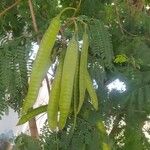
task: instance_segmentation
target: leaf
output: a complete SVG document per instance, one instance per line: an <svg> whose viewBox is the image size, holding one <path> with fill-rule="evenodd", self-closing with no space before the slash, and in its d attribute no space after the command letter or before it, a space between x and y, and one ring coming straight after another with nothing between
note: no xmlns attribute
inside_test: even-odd
<svg viewBox="0 0 150 150"><path fill-rule="evenodd" d="M105 66L110 67L112 66L113 52L113 47L111 41L110 35L108 31L101 20L96 19L92 19L89 23L90 42L91 52L94 56L98 58L103 60L105 65Z"/></svg>

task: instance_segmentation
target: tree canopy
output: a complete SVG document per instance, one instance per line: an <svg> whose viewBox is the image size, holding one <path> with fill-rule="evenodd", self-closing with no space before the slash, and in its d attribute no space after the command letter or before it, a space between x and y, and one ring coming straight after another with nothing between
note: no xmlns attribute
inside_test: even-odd
<svg viewBox="0 0 150 150"><path fill-rule="evenodd" d="M28 88L28 81L31 74L32 66L34 60L30 57L33 52L33 44L35 43L39 45L43 35L54 17L58 15L65 7L72 7L78 9L74 14L74 10L69 10L64 13L61 18L61 28L59 33L60 37L57 39L53 48L57 51L51 56L52 65L55 65L58 59L60 49L66 46L75 31L72 20L76 19L78 28L78 40L82 41L83 30L82 22L86 23L88 27L89 44L88 59L88 70L92 78L96 85L95 89L98 97L99 107L98 111L93 111L93 106L89 103L87 94L81 110L77 118L74 132L71 130L74 123L74 117L72 114L68 117L66 127L59 132L53 132L49 131L47 121L42 130L40 141L45 150L55 149L66 150L73 150L78 149L93 150L107 149L107 143L113 150L149 150L150 144L144 133L150 133L149 128L147 131L144 125L149 120L150 108L150 19L150 0L96 0L46 0L1 0L0 11L0 117L10 106L19 113L22 108L23 102L27 94ZM108 91L107 85L115 79L119 79L125 83L126 89L123 93L116 90ZM38 146L37 142L31 142L28 136L23 135L23 139L31 145L36 144L36 150ZM19 145L19 136L15 141ZM30 149L25 147L21 149ZM104 128L108 131L107 133Z"/></svg>

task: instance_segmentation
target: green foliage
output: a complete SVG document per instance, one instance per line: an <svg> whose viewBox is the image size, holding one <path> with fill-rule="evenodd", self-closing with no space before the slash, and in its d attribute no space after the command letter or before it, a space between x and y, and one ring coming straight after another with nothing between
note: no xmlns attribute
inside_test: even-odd
<svg viewBox="0 0 150 150"><path fill-rule="evenodd" d="M89 150L96 149L102 149L101 145L103 140L102 136L103 134L103 133L99 131L94 123L90 122L90 120L84 119L81 116L77 118L77 124L75 128L75 130L73 130L73 119L70 119L67 124L68 124L66 128L62 131L57 132L59 133L49 131L49 129L47 123L45 125L42 129L41 140L44 150L58 149L63 150L71 150L69 149L76 150L82 150L84 146L85 147Z"/></svg>
<svg viewBox="0 0 150 150"><path fill-rule="evenodd" d="M23 0L19 3L17 7L13 7L10 11L13 13L5 12L4 16L0 17L0 103L1 107L0 110L0 114L3 114L8 106L12 107L15 111L19 111L22 105L23 100L27 92L28 86L28 78L30 74L32 67L32 62L34 61L29 58L32 53L31 47L33 42L37 42L35 36L35 32L33 29L33 25L31 17L30 12L28 1ZM54 17L57 12L57 7L58 1L56 0L52 1L48 0L44 1L44 5L39 1L33 1L33 6L36 14L36 18L38 25L40 33L38 33L40 37L47 27L52 17ZM14 1L8 1L2 0L0 8L0 13L6 8L12 5Z"/></svg>
<svg viewBox="0 0 150 150"><path fill-rule="evenodd" d="M22 103L22 99L24 98L27 91L27 83L28 79L27 74L27 52L24 47L27 43L26 39L23 38L17 39L14 41L13 39L9 41L2 43L1 47L0 58L1 56L0 63L0 72L1 98L0 100L2 105L3 101L5 101L5 103L10 105L14 110L19 111L20 107Z"/></svg>
<svg viewBox="0 0 150 150"><path fill-rule="evenodd" d="M102 141L108 140L106 134L103 138L101 133L99 134L96 128L96 124L97 120L103 120L109 132L109 138L111 139L112 149L119 150L149 150L150 144L144 134L142 129L145 121L149 121L148 117L150 113L150 50L150 9L146 9L146 6L150 6L150 1L146 0L145 3L141 0L135 1L128 1L118 0L114 1L110 0L97 0L93 1L89 0L82 0L76 16L80 18L88 24L90 38L90 42L88 68L93 78L94 83L96 83L96 87L99 100L100 110L96 112L91 111L92 108L90 104L87 104L88 98L86 100L79 116L77 119L77 124L74 132L71 131L73 124L74 116L70 116L65 129L57 133L50 132L46 124L42 130L41 142L45 150L53 149L57 149L58 146L60 150L73 149L93 149L97 150L101 149ZM32 67L32 60L28 60L31 53L31 42L37 42L35 33L33 29L32 21L28 4L28 1L22 0L17 6L7 12L4 16L0 18L0 115L4 113L6 109L10 106L19 111L23 100L26 94L28 77ZM58 0L46 0L41 2L40 0L33 0L33 4L38 27L39 31L38 35L41 37L53 17L63 8L69 6L77 7L80 1L70 0L60 0L61 7L58 7ZM107 84L117 78L125 82L127 88L125 92L123 93L114 90L108 93ZM5 0L1 0L0 12L12 4L15 1ZM73 29L72 26L64 30L64 36L69 39ZM63 45L66 41L60 40L57 44L58 47ZM64 18L72 15L69 11ZM30 141L25 138L22 142Z"/></svg>
<svg viewBox="0 0 150 150"><path fill-rule="evenodd" d="M34 150L42 150L42 146L41 148L39 141L35 139L34 139L29 136L25 134L20 134L15 140L15 146L14 150L31 150L29 149Z"/></svg>
<svg viewBox="0 0 150 150"><path fill-rule="evenodd" d="M2 99L0 103L0 120L1 118L4 114L6 111L7 113L8 107L4 99Z"/></svg>
<svg viewBox="0 0 150 150"><path fill-rule="evenodd" d="M96 20L91 20L89 23L89 30L91 39L90 40L91 54L92 52L93 57L97 57L98 59L102 60L105 66L107 67L111 67L112 65L113 53L113 49L109 33L106 28L102 22L103 21L98 20L94 19Z"/></svg>

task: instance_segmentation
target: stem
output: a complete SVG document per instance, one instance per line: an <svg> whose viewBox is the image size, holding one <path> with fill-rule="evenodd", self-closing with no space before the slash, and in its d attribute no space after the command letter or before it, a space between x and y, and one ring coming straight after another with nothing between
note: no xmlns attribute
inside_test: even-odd
<svg viewBox="0 0 150 150"><path fill-rule="evenodd" d="M29 0L28 1L29 6L32 19L32 22L35 33L38 33L38 29L37 25L34 11L32 2L33 1ZM37 39L38 45L40 43L40 39L37 35Z"/></svg>
<svg viewBox="0 0 150 150"><path fill-rule="evenodd" d="M75 10L76 12L76 8L70 7L66 7L68 8L63 9L59 14L60 17L65 11L70 10Z"/></svg>
<svg viewBox="0 0 150 150"><path fill-rule="evenodd" d="M75 112L74 116L74 120L73 125L72 132L74 132L77 120L77 114Z"/></svg>
<svg viewBox="0 0 150 150"><path fill-rule="evenodd" d="M75 16L79 9L81 5L82 0L80 0L75 12L74 12L73 16Z"/></svg>
<svg viewBox="0 0 150 150"><path fill-rule="evenodd" d="M125 29L123 28L120 17L118 8L117 4L118 4L117 0L114 1L115 5L115 10L117 17L118 22L115 22L118 24L122 34L124 35L125 33L131 36L138 36L129 32Z"/></svg>
<svg viewBox="0 0 150 150"><path fill-rule="evenodd" d="M77 21L84 25L85 31L87 30L87 22L86 24L83 20L77 19Z"/></svg>
<svg viewBox="0 0 150 150"><path fill-rule="evenodd" d="M75 20L72 21L74 21L75 29L75 33L79 32L78 31L78 27L77 24Z"/></svg>

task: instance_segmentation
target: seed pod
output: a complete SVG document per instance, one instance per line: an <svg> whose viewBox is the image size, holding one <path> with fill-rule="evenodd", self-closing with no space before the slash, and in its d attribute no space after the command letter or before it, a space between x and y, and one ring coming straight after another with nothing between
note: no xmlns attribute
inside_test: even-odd
<svg viewBox="0 0 150 150"><path fill-rule="evenodd" d="M103 150L111 150L110 146L108 144L104 142L103 145Z"/></svg>
<svg viewBox="0 0 150 150"><path fill-rule="evenodd" d="M74 36L73 36L69 43L66 53L66 55L64 61L62 76L61 85L60 99L59 104L60 115L59 124L59 128L62 129L64 128L66 122L70 109L71 101L73 93L73 89L74 79L76 68L78 52L78 43Z"/></svg>
<svg viewBox="0 0 150 150"><path fill-rule="evenodd" d="M58 15L52 20L50 25L47 30L43 36L35 61L34 61L31 75L28 92L24 102L23 105L22 111L23 113L27 113L28 109L32 107L36 100L38 95L39 89L41 85L41 83L45 76L49 68L50 57L52 50L53 47L56 39L56 37L59 31L60 27L60 15Z"/></svg>
<svg viewBox="0 0 150 150"><path fill-rule="evenodd" d="M83 35L83 44L81 52L80 62L79 77L79 99L78 112L77 110L78 114L82 106L84 101L86 88L85 73L87 70L87 64L88 52L89 44L88 33L87 35L86 30Z"/></svg>
<svg viewBox="0 0 150 150"><path fill-rule="evenodd" d="M57 126L58 118L58 110L60 95L60 91L61 81L62 73L64 56L64 52L61 53L63 53L60 57L59 63L57 68L54 80L52 84L52 87L49 98L48 111L47 109L48 115L48 123L51 130L55 130Z"/></svg>
<svg viewBox="0 0 150 150"><path fill-rule="evenodd" d="M85 75L86 81L86 87L90 97L91 101L92 104L96 111L97 109L98 111L98 100L96 92L93 86L93 83L88 72L87 71Z"/></svg>
<svg viewBox="0 0 150 150"><path fill-rule="evenodd" d="M41 106L37 108L31 110L31 111L24 115L20 118L18 123L16 124L19 125L24 124L25 123L36 116L42 113L47 111L47 105L42 105L44 106Z"/></svg>
<svg viewBox="0 0 150 150"><path fill-rule="evenodd" d="M79 58L79 53L78 56L77 61L75 74L74 81L73 92L74 90L73 94L74 104L74 113L77 113L77 108L79 101L79 67L80 63Z"/></svg>
<svg viewBox="0 0 150 150"><path fill-rule="evenodd" d="M78 55L76 68L74 80L73 93L73 102L74 114L74 118L73 131L75 128L76 124L77 112L79 100L79 55Z"/></svg>

